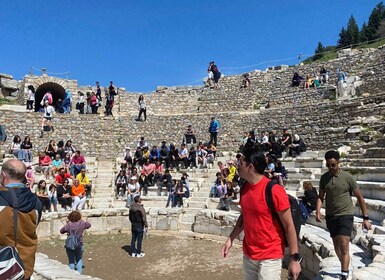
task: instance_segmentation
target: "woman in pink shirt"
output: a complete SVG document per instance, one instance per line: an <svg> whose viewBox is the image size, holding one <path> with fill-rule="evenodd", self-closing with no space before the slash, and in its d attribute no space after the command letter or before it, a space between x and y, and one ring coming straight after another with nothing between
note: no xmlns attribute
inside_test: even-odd
<svg viewBox="0 0 385 280"><path fill-rule="evenodd" d="M155 165L151 163L150 164L150 159L146 159L146 162L143 164L142 171L146 176L148 179L150 184L153 185L153 180L155 172Z"/></svg>

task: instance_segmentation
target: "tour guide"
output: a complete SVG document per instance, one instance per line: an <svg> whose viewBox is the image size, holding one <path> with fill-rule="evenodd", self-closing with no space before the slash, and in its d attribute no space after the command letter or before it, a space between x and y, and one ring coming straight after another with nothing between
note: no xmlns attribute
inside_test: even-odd
<svg viewBox="0 0 385 280"><path fill-rule="evenodd" d="M243 249L243 271L245 280L280 280L282 261L285 249L284 235L278 222L273 219L271 212L265 201L265 189L269 181L263 174L266 167L266 163L264 154L252 148L246 147L240 159L239 168L239 176L243 178L247 181L245 185L241 190L240 204L241 208L241 213L233 230L222 249L222 256L227 258L234 239L244 230ZM293 222L290 209L290 204L284 188L278 185L274 185L272 189L272 196L275 209L285 229L287 241L289 246L290 260L288 270L294 279L297 279L301 269L300 263L301 258L298 252L296 231Z"/></svg>

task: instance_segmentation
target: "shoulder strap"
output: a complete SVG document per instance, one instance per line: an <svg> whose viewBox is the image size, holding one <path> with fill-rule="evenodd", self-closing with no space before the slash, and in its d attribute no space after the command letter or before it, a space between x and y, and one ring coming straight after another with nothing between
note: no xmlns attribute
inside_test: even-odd
<svg viewBox="0 0 385 280"><path fill-rule="evenodd" d="M12 199L13 207L12 205L13 209L14 230L15 244L15 249L17 245L17 234L18 216L18 208L19 210L18 200L15 192L13 188L7 188L10 195Z"/></svg>
<svg viewBox="0 0 385 280"><path fill-rule="evenodd" d="M272 189L275 184L277 184L277 182L273 180L270 180L267 185L265 191L266 202L268 207L270 210L272 214L275 219L279 220L278 215L275 210L274 208L274 204L272 196Z"/></svg>

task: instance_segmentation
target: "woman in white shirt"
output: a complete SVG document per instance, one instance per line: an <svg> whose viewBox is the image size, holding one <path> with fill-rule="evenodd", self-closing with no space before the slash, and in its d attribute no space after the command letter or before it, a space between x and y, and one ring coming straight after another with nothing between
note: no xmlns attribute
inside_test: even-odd
<svg viewBox="0 0 385 280"><path fill-rule="evenodd" d="M140 186L137 180L136 176L133 176L129 181L127 188L127 196L126 207L130 207L131 205L132 200L133 202L134 197L140 194L139 192Z"/></svg>
<svg viewBox="0 0 385 280"><path fill-rule="evenodd" d="M43 138L44 126L48 126L50 131L51 130L54 131L54 127L52 126L51 122L53 115L54 111L55 111L53 107L50 105L48 100L47 100L43 103L45 104L44 108L44 112L42 120L41 129L41 133L40 138Z"/></svg>
<svg viewBox="0 0 385 280"><path fill-rule="evenodd" d="M35 90L33 86L31 85L29 85L28 88L28 95L26 109L30 111L31 110L33 110L33 104L35 101Z"/></svg>
<svg viewBox="0 0 385 280"><path fill-rule="evenodd" d="M141 119L142 112L144 115L144 121L146 121L146 103L144 99L144 96L142 95L140 95L138 99L139 113L138 119L136 120L140 121Z"/></svg>

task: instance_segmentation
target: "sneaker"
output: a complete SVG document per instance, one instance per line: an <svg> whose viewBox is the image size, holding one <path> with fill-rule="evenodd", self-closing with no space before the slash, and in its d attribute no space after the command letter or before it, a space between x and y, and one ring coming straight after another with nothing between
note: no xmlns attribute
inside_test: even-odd
<svg viewBox="0 0 385 280"><path fill-rule="evenodd" d="M132 257L136 257L138 256L134 253L132 253L131 255Z"/></svg>
<svg viewBox="0 0 385 280"><path fill-rule="evenodd" d="M141 258L145 256L145 253L141 252L140 254L136 254L137 259L138 258Z"/></svg>

